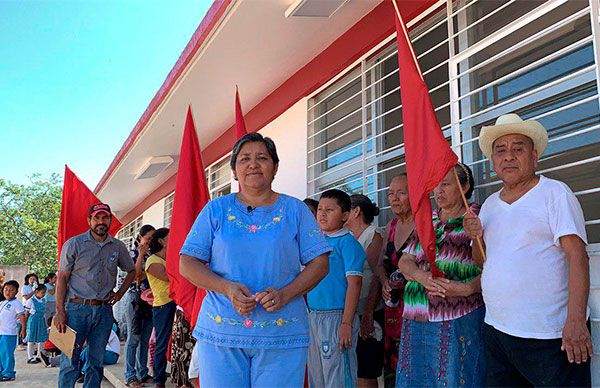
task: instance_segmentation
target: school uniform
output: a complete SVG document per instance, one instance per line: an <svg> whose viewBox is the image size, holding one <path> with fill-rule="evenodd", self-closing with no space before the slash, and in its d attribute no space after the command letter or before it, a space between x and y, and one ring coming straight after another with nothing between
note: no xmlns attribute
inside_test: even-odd
<svg viewBox="0 0 600 388"><path fill-rule="evenodd" d="M0 302L0 378L15 378L16 374L15 369L15 362L14 353L16 348L18 335L17 318L25 312L23 305L16 298L11 300L7 300Z"/></svg>

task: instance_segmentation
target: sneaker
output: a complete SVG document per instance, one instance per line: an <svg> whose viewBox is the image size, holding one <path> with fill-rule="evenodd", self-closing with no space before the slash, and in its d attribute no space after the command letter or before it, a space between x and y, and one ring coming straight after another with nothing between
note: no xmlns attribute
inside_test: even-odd
<svg viewBox="0 0 600 388"><path fill-rule="evenodd" d="M15 380L15 378L13 377L9 377L4 376L0 377L0 382L10 382Z"/></svg>
<svg viewBox="0 0 600 388"><path fill-rule="evenodd" d="M36 364L40 362L39 360L35 358L32 358L28 360L27 363L28 364Z"/></svg>
<svg viewBox="0 0 600 388"><path fill-rule="evenodd" d="M39 358L44 365L46 367L50 366L50 361L49 357L42 352L41 352L39 356Z"/></svg>
<svg viewBox="0 0 600 388"><path fill-rule="evenodd" d="M153 381L153 376L149 375L148 375L143 378L142 378L140 382L143 384L150 383L154 382Z"/></svg>

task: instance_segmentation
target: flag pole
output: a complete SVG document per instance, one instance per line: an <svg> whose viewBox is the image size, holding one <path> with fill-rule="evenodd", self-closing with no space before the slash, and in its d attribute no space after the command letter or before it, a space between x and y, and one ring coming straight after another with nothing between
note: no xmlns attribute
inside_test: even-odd
<svg viewBox="0 0 600 388"><path fill-rule="evenodd" d="M392 0L393 5L397 16L399 20L402 30L407 42L409 43L408 46L412 55L412 58L419 75L422 81L424 82L424 78L421 70L413 47L405 25L396 2L396 0ZM471 212L470 208L467 201L458 177L455 167L452 167L453 173L460 191L462 200L467 212ZM486 261L486 257L481 240L478 236L476 242L479 249L484 262Z"/></svg>
<svg viewBox="0 0 600 388"><path fill-rule="evenodd" d="M404 23L398 7L396 1L397 0L392 0L392 2L396 12L396 14L398 18L407 42L411 42L410 38L407 31L405 23ZM416 55L412 46L412 44L408 44L415 65L419 75L422 81L424 81L424 78L418 62L417 59Z"/></svg>
<svg viewBox="0 0 600 388"><path fill-rule="evenodd" d="M472 212L468 204L467 200L463 191L462 186L458 177L455 167L452 167L454 177L459 188L461 195L462 200L467 212L472 213ZM477 237L476 240L477 245L481 254L484 263L486 260L486 256L480 237Z"/></svg>

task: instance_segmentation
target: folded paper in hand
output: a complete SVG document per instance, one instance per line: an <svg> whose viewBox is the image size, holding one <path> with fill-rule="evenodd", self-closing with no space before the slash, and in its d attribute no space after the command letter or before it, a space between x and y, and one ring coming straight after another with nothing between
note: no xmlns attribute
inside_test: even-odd
<svg viewBox="0 0 600 388"><path fill-rule="evenodd" d="M71 328L67 326L65 333L60 333L56 327L53 320L49 335L49 340L64 354L68 357L72 358L77 333Z"/></svg>

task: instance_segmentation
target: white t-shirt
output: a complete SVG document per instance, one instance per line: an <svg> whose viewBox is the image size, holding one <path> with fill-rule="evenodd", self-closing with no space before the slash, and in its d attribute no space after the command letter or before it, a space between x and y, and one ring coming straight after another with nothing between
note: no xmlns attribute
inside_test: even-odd
<svg viewBox="0 0 600 388"><path fill-rule="evenodd" d="M499 198L499 192L494 193L484 202L479 215L483 228L487 259L484 265L481 281L483 298L486 305L485 322L500 331L517 337L543 339L561 338L567 314L568 292L568 262L559 242L560 236L577 235L587 244L583 212L577 199L568 186L561 182L540 176L538 184L510 206Z"/></svg>
<svg viewBox="0 0 600 388"><path fill-rule="evenodd" d="M362 283L358 306L357 311L359 315L362 315L366 306L371 283L374 275L368 262L368 260L365 260L363 268L363 272ZM376 233L383 237L382 231L374 225L369 225L357 239L366 253L369 246L371 244ZM375 308L375 312L382 307L382 302Z"/></svg>
<svg viewBox="0 0 600 388"><path fill-rule="evenodd" d="M120 341L117 335L114 330L111 330L111 332L107 343L106 350L110 351L117 354L118 355L120 355L120 351L121 347Z"/></svg>
<svg viewBox="0 0 600 388"><path fill-rule="evenodd" d="M24 314L24 308L20 301L19 302L16 298L9 301L7 300L0 302L0 335L18 335L17 322L17 316Z"/></svg>

